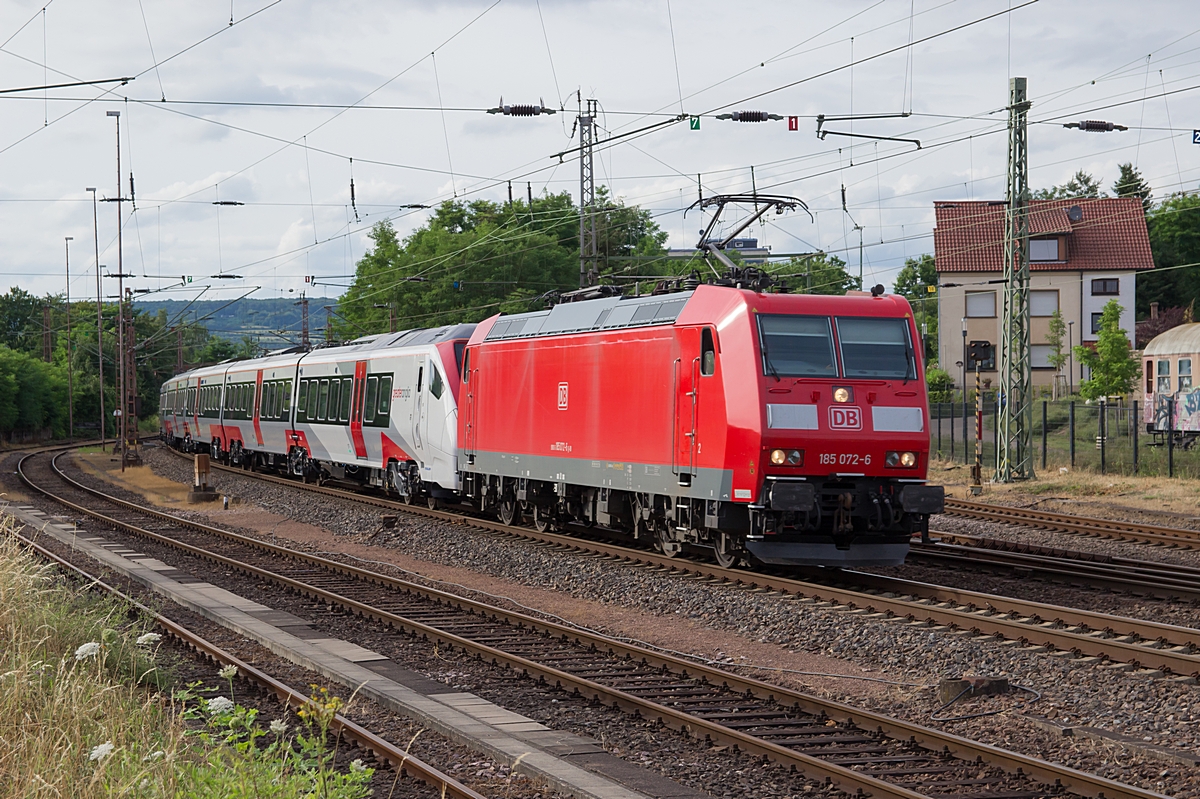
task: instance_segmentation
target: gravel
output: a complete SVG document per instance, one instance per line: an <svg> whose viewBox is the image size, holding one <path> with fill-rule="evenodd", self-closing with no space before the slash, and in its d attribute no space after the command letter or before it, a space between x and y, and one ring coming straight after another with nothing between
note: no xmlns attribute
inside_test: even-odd
<svg viewBox="0 0 1200 799"><path fill-rule="evenodd" d="M1093 726L1152 745L1200 754L1200 689L1166 680L1147 680L1079 664L1063 658L895 623L884 623L720 585L704 584L490 535L455 524L402 515L397 530L382 532L374 541L423 560L466 568L523 585L552 589L609 606L626 606L664 618L684 618L731 635L728 651L737 652L738 637L844 659L898 681L932 684L940 677L979 673L1002 676L1041 693L1042 699L1025 710L1066 726ZM1066 737L1019 715L1015 709L998 715L958 722L932 722L937 705L931 691L896 686L870 708L1179 797L1200 797L1196 771L1151 755L1085 739ZM367 535L377 528L379 512L350 501L303 493L303 489L271 485L237 475L220 473L221 488L273 512L328 529L335 535ZM1112 554L1140 558L1200 555L994 525L946 517L942 521L974 534L995 534L1066 548L1102 547ZM175 480L191 481L190 466L169 453L148 449L145 457L155 472ZM857 694L817 688L812 691L848 701L858 700ZM801 679L781 676L779 682L805 687Z"/></svg>

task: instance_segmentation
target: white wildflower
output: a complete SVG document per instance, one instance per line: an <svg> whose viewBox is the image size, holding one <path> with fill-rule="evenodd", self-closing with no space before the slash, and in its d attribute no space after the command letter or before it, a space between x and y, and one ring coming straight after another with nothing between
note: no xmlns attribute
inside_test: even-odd
<svg viewBox="0 0 1200 799"><path fill-rule="evenodd" d="M101 644L97 642L91 642L81 645L75 652L75 659L78 661L97 656L101 649Z"/></svg>
<svg viewBox="0 0 1200 799"><path fill-rule="evenodd" d="M108 756L113 752L115 748L112 742L110 741L97 745L90 750L89 761L98 761Z"/></svg>
<svg viewBox="0 0 1200 799"><path fill-rule="evenodd" d="M154 762L162 758L165 754L163 750L157 750L142 758L142 762Z"/></svg>
<svg viewBox="0 0 1200 799"><path fill-rule="evenodd" d="M237 666L230 665L223 668L218 671L218 677L228 680L237 676L238 673Z"/></svg>
<svg viewBox="0 0 1200 799"><path fill-rule="evenodd" d="M288 728L288 724L281 719L274 719L269 726L270 731L276 735L281 735L285 733Z"/></svg>
<svg viewBox="0 0 1200 799"><path fill-rule="evenodd" d="M210 714L216 714L228 712L234 708L234 703L230 699L220 696L208 700L207 707Z"/></svg>
<svg viewBox="0 0 1200 799"><path fill-rule="evenodd" d="M135 642L139 646L150 646L158 643L162 638L161 634L150 632L138 637Z"/></svg>
<svg viewBox="0 0 1200 799"><path fill-rule="evenodd" d="M363 763L361 759L355 759L350 765L350 771L353 773L361 773L366 771L367 767Z"/></svg>

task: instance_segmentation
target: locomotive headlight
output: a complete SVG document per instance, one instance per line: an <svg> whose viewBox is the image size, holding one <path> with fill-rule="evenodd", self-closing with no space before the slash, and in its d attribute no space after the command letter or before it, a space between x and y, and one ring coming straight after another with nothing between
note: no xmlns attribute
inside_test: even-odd
<svg viewBox="0 0 1200 799"><path fill-rule="evenodd" d="M836 403L846 403L852 401L852 394L850 389L846 387L837 387L833 389L833 398Z"/></svg>
<svg viewBox="0 0 1200 799"><path fill-rule="evenodd" d="M794 449L789 450L779 449L771 450L770 456L771 464L776 465L803 466L804 458L804 454L802 450Z"/></svg>
<svg viewBox="0 0 1200 799"><path fill-rule="evenodd" d="M917 462L917 458L916 453L909 451L900 452L894 451L890 451L886 453L885 462L886 466L892 468L913 468Z"/></svg>

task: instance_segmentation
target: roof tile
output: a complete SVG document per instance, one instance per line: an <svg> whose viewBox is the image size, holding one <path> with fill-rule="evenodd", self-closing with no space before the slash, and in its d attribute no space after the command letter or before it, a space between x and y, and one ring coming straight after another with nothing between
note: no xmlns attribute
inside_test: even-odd
<svg viewBox="0 0 1200 799"><path fill-rule="evenodd" d="M1078 271L1142 270L1153 268L1144 211L1139 197L1121 198L1081 198L1061 200L1034 200L1030 202L1029 223L1031 236L1062 234L1067 236L1066 261L1031 263L1031 269L1037 271L1069 270ZM1006 203L993 201L959 201L955 202L935 202L936 224L934 235L936 265L939 272L983 272L1003 270L1003 240ZM1080 220L1071 222L1068 211L1077 205L1081 213Z"/></svg>

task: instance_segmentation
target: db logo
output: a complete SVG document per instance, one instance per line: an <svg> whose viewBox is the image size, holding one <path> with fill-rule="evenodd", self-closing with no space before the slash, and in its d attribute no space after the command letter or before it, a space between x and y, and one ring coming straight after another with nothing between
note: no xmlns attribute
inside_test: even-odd
<svg viewBox="0 0 1200 799"><path fill-rule="evenodd" d="M563 382L558 384L557 401L557 406L559 410L567 410L568 406L568 382Z"/></svg>
<svg viewBox="0 0 1200 799"><path fill-rule="evenodd" d="M862 418L861 409L857 407L842 407L829 407L829 426L833 429L842 429L859 430L862 426Z"/></svg>

